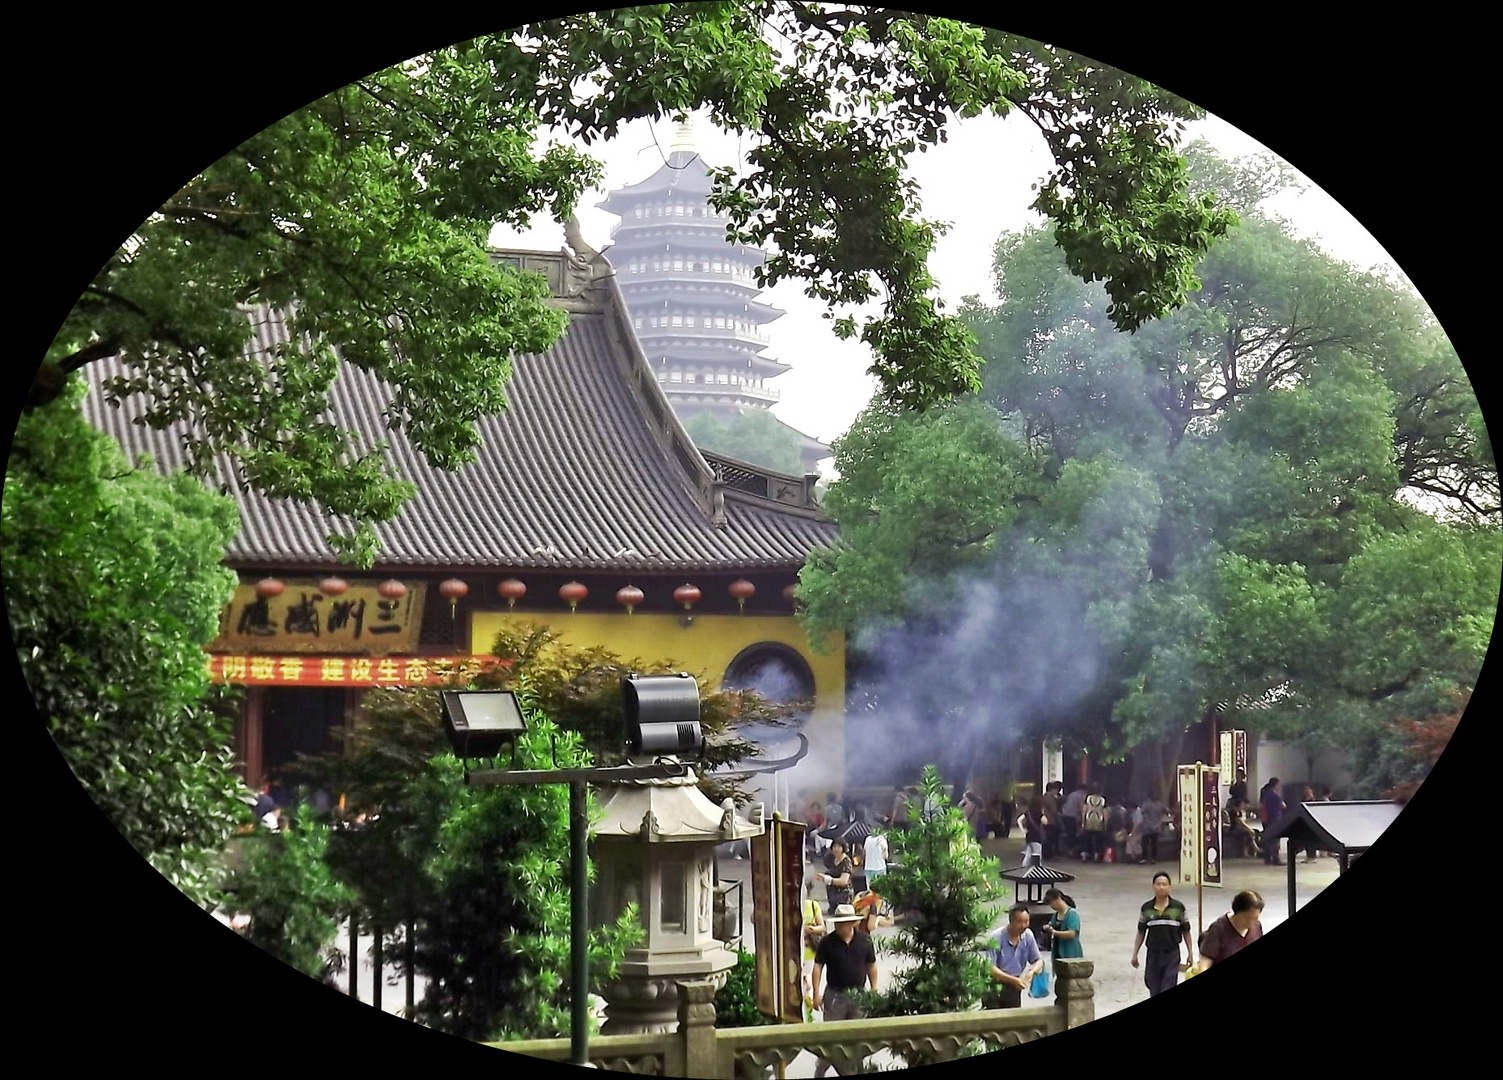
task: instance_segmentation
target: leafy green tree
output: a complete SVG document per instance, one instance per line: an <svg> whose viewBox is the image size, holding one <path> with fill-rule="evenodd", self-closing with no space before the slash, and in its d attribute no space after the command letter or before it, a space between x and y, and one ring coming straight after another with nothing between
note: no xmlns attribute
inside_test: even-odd
<svg viewBox="0 0 1503 1080"><path fill-rule="evenodd" d="M880 883L881 896L890 901L900 920L885 950L910 962L886 980L886 990L861 995L870 1016L891 1016L964 1011L980 1002L991 981L982 941L993 922L991 906L999 870L996 858L983 857L973 832L958 809L948 798L937 768L926 766L917 796L910 804L910 827L890 833L894 861ZM923 1059L909 1062L910 1066L926 1063Z"/></svg>
<svg viewBox="0 0 1503 1080"><path fill-rule="evenodd" d="M569 793L567 785L472 787L466 783L462 764L451 755L436 758L409 797L421 831L432 837L421 869L430 895L422 913L415 960L429 987L417 1009L417 1019L452 1035L481 1040L560 1036L569 1031L572 988L569 981ZM564 768L590 764L580 737L557 727L528 704L529 732L518 741L518 760L522 768L553 768L556 736L557 765ZM611 978L627 949L643 937L635 908L629 908L614 925L590 931L591 981Z"/></svg>
<svg viewBox="0 0 1503 1080"><path fill-rule="evenodd" d="M1204 147L1189 148L1198 183L1222 186L1243 224L1202 259L1192 302L1128 335L1113 326L1106 290L1073 275L1045 230L1002 237L997 249L997 305L969 301L964 312L986 360L978 398L896 421L876 402L837 446L838 479L824 502L842 526L842 547L812 556L799 582L807 623L817 631L852 630L872 653L900 658L905 679L915 656L971 672L978 685L998 682L997 669L1056 668L1074 653L1089 659L1082 681L1055 674L1053 696L1013 697L1012 717L1020 734L1062 734L1109 761L1141 750L1139 786L1168 785L1186 728L1218 708L1229 722L1299 742L1311 753L1328 746L1361 747L1398 715L1429 715L1444 696L1474 683L1495 619L1502 556L1497 474L1476 401L1454 352L1422 303L1398 284L1340 264L1260 210L1284 177L1272 162L1221 163ZM1008 631L1018 621L1056 629L1073 651ZM1051 605L1019 605L1022 586L1048 591ZM954 420L990 409L984 436Z"/></svg>
<svg viewBox="0 0 1503 1080"><path fill-rule="evenodd" d="M700 413L688 419L684 425L692 440L703 449L786 474L798 476L802 471L799 441L793 431L781 423L768 411L757 409L749 409L735 416L728 425L713 413Z"/></svg>
<svg viewBox="0 0 1503 1080"><path fill-rule="evenodd" d="M1057 161L1034 206L1049 215L1072 271L1105 282L1113 324L1132 330L1176 306L1195 285L1193 265L1234 219L1190 188L1187 169L1171 145L1178 121L1200 114L1186 103L1122 74L1042 45L948 20L881 9L767 1L631 7L538 23L421 55L330 93L251 138L189 180L122 242L61 326L29 395L32 406L54 398L68 373L107 356L121 356L130 372L110 384L111 395L146 394L151 424L187 421L190 462L206 474L223 454L250 484L274 496L314 502L344 524L330 540L360 566L374 559L373 523L391 519L411 492L372 443L323 419L337 356L379 375L391 389L390 418L437 467L454 469L473 458L477 419L503 410L510 355L545 349L564 329L540 278L493 264L484 247L491 228L544 212L562 221L601 171L581 150L534 137L547 128L590 144L632 120L707 108L715 123L753 138L745 176L720 175L714 201L731 216L733 240L777 247L763 280L802 279L813 296L851 306L881 295L882 311L859 327L887 399L921 408L975 387L977 363L966 324L939 311L926 261L940 227L920 218L917 194L901 174L906 158L942 140L950 118L1019 110L1038 124ZM291 312L290 339L253 358L253 312L269 307ZM838 332L856 335L856 320L844 317Z"/></svg>
<svg viewBox="0 0 1503 1080"><path fill-rule="evenodd" d="M449 1033L484 1039L562 1034L568 1027L568 995L552 972L567 971L567 788L551 801L522 797L554 788L465 788L442 727L437 688L387 688L369 693L347 751L299 761L300 778L345 793L351 809L378 810L361 829L337 833L328 850L328 864L340 880L356 891L364 913L395 946L404 926L417 926L415 967L432 985L418 1018ZM620 677L629 670L650 674L679 670L673 663L625 661L602 648L571 647L546 627L528 625L498 635L491 652L503 662L484 668L466 663L448 674L451 687L514 689L526 703L531 740L517 743L518 767L552 767L551 737L558 735L558 766L578 760L606 764L621 762ZM709 737L706 765L732 765L758 749L733 735L739 722L777 723L792 707L770 705L747 691L704 695L701 714ZM629 920L600 935L591 949L599 972L609 969L638 928ZM735 774L701 779L709 797L748 799ZM510 859L519 863L499 878L497 867ZM406 963L404 950L389 951L399 967ZM510 751L497 760L509 766Z"/></svg>
<svg viewBox="0 0 1503 1080"><path fill-rule="evenodd" d="M202 649L216 634L218 615L233 592L234 576L219 563L239 523L234 504L183 473L162 476L146 462L129 464L114 441L91 428L80 411L83 383L74 377L51 403L22 416L8 457L0 530L6 610L20 666L40 714L63 756L95 804L142 856L195 902L210 905L216 896L218 853L238 822L250 820L232 767L226 697L211 690Z"/></svg>
<svg viewBox="0 0 1503 1080"><path fill-rule="evenodd" d="M284 963L310 976L327 981L334 969L333 947L341 915L347 911L354 892L335 878L325 859L330 837L329 824L315 819L308 805L299 806L277 833L259 829L248 838L244 865L229 881L235 909L252 917L245 931L246 938Z"/></svg>

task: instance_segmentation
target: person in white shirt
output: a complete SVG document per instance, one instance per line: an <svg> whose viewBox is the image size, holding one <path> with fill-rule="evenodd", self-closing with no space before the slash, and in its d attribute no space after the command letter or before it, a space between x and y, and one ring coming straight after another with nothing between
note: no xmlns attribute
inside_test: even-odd
<svg viewBox="0 0 1503 1080"><path fill-rule="evenodd" d="M885 873L889 854L888 842L884 834L873 832L866 839L863 846L863 867L868 881Z"/></svg>

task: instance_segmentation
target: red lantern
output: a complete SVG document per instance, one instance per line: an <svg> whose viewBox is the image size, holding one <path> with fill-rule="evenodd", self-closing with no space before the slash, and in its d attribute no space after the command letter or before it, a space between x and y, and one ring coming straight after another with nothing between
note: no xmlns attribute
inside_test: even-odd
<svg viewBox="0 0 1503 1080"><path fill-rule="evenodd" d="M458 600L466 595L468 591L468 585L463 580L452 578L441 583L439 587L440 594L449 600L451 605L451 620L455 614Z"/></svg>
<svg viewBox="0 0 1503 1080"><path fill-rule="evenodd" d="M619 590L616 594L616 601L626 608L628 615L632 614L634 607L642 603L645 594L641 590L633 586L629 585Z"/></svg>
<svg viewBox="0 0 1503 1080"><path fill-rule="evenodd" d="M280 595L284 592L285 586L280 580L270 576L258 582L255 587L256 596L263 601Z"/></svg>
<svg viewBox="0 0 1503 1080"><path fill-rule="evenodd" d="M327 596L335 597L341 595L347 591L348 583L340 577L331 575L320 582L318 586L320 592Z"/></svg>
<svg viewBox="0 0 1503 1080"><path fill-rule="evenodd" d="M743 614L746 600L753 596L756 590L754 584L744 579L739 579L731 583L728 590L731 596L737 600Z"/></svg>
<svg viewBox="0 0 1503 1080"><path fill-rule="evenodd" d="M498 594L506 600L509 608L514 608L516 601L526 595L527 587L523 582L514 578L502 581L497 587Z"/></svg>
<svg viewBox="0 0 1503 1080"><path fill-rule="evenodd" d="M398 600L405 596L407 592L406 585L395 579L389 579L381 584L378 588L378 594L388 600Z"/></svg>
<svg viewBox="0 0 1503 1080"><path fill-rule="evenodd" d="M686 611L691 609L693 604L701 598L701 591L691 584L687 583L675 589L673 594L674 600L682 605Z"/></svg>
<svg viewBox="0 0 1503 1080"><path fill-rule="evenodd" d="M571 612L575 611L579 602L583 601L588 596L588 590L584 585L576 581L572 581L559 588L559 596L569 604Z"/></svg>

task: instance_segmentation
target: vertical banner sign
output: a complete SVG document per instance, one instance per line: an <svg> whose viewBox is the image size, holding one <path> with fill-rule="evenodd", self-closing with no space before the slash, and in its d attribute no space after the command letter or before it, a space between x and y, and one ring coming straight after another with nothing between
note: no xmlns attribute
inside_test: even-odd
<svg viewBox="0 0 1503 1080"><path fill-rule="evenodd" d="M1042 747L1043 773L1043 785L1046 789L1049 784L1063 781L1063 764L1062 745L1058 741L1050 740L1044 742Z"/></svg>
<svg viewBox="0 0 1503 1080"><path fill-rule="evenodd" d="M773 834L770 828L750 839L753 898L752 927L754 940L756 1005L759 1012L774 1018L778 1016L776 954L777 933L773 867L774 863Z"/></svg>
<svg viewBox="0 0 1503 1080"><path fill-rule="evenodd" d="M1218 764L1221 783L1223 789L1229 789L1235 781L1235 739L1234 732L1228 731L1219 732L1219 743Z"/></svg>
<svg viewBox="0 0 1503 1080"><path fill-rule="evenodd" d="M1202 772L1202 838L1203 856L1201 861L1203 885L1218 887L1222 885L1221 865L1222 861L1222 845L1219 782L1220 774L1216 769L1204 768Z"/></svg>
<svg viewBox="0 0 1503 1080"><path fill-rule="evenodd" d="M1201 795L1200 768L1195 765L1180 765L1178 769L1180 817L1180 883L1186 885L1196 885L1201 881L1200 870L1203 860L1203 816L1201 808Z"/></svg>
<svg viewBox="0 0 1503 1080"><path fill-rule="evenodd" d="M778 1018L789 1023L804 1023L802 976L803 948L803 892L805 828L803 824L775 818L772 824L774 835L774 850L777 854L779 936L777 956L780 960L779 1001Z"/></svg>
<svg viewBox="0 0 1503 1080"><path fill-rule="evenodd" d="M1237 730L1233 732L1234 738L1234 781L1237 774L1246 775L1248 771L1248 747L1247 732L1243 730Z"/></svg>

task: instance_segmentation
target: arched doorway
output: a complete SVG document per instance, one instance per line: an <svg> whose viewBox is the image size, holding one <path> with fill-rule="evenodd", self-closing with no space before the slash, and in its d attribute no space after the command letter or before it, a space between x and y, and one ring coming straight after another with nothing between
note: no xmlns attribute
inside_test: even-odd
<svg viewBox="0 0 1503 1080"><path fill-rule="evenodd" d="M726 690L752 690L768 700L781 703L802 699L812 699L816 691L813 674L806 660L793 648L777 642L761 642L748 647L738 654L727 667L722 683Z"/></svg>
<svg viewBox="0 0 1503 1080"><path fill-rule="evenodd" d="M724 690L751 690L769 701L781 704L805 701L811 709L816 690L814 675L806 659L790 646L776 642L759 642L744 649L732 659L721 682ZM804 711L778 724L748 724L737 728L737 736L759 746L763 760L774 760L793 756L799 749L799 735L809 717L809 711ZM772 808L790 812L787 776L780 782L775 775L768 774L763 777L758 789L770 797Z"/></svg>

